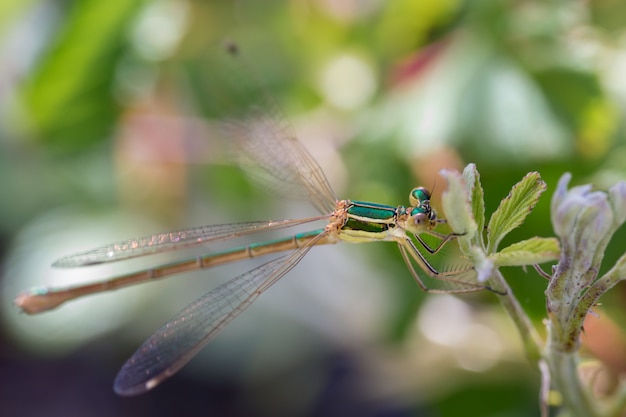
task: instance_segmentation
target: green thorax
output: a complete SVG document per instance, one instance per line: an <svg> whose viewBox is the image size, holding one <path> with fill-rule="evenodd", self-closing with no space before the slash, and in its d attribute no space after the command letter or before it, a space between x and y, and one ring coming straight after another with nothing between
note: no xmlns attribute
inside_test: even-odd
<svg viewBox="0 0 626 417"><path fill-rule="evenodd" d="M401 206L397 207L368 202L352 201L352 205L347 210L347 220L341 230L361 231L371 233L383 233L396 225L397 218L398 214L406 212L405 208Z"/></svg>

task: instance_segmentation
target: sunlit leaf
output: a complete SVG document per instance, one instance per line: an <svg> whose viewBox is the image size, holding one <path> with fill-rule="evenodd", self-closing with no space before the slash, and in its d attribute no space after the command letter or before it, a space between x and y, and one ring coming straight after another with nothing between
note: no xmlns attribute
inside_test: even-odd
<svg viewBox="0 0 626 417"><path fill-rule="evenodd" d="M493 261L496 266L520 266L538 264L558 260L560 252L559 241L555 238L551 238L533 237L533 238L515 243L488 257Z"/></svg>
<svg viewBox="0 0 626 417"><path fill-rule="evenodd" d="M507 197L502 200L498 208L491 217L488 227L488 253L495 251L499 243L503 237L522 223L535 206L540 196L546 188L546 185L537 172L531 172L515 185Z"/></svg>
<svg viewBox="0 0 626 417"><path fill-rule="evenodd" d="M476 223L473 217L466 185L460 173L452 170L441 170L441 175L447 180L448 188L442 195L442 203L447 222L455 233L464 234L458 240L463 251L468 253L470 245L470 241L475 234L477 229Z"/></svg>
<svg viewBox="0 0 626 417"><path fill-rule="evenodd" d="M482 244L483 236L483 230L485 222L484 192L480 180L480 175L476 168L476 164L468 164L464 170L463 175L470 198L470 203L472 212L476 225L480 241Z"/></svg>

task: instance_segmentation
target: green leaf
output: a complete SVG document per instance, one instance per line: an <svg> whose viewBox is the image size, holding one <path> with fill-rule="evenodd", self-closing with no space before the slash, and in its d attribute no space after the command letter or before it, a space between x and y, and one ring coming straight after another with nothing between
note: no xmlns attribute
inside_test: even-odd
<svg viewBox="0 0 626 417"><path fill-rule="evenodd" d="M483 245L483 230L485 222L484 192L480 180L480 175L476 168L476 165L472 163L466 166L463 172L463 177L465 181L468 193L470 197L470 204L474 219L476 223L480 244Z"/></svg>
<svg viewBox="0 0 626 417"><path fill-rule="evenodd" d="M507 197L502 200L498 208L491 217L488 227L488 240L487 253L493 253L503 237L522 223L535 206L540 196L546 188L546 185L537 172L531 172L515 185Z"/></svg>
<svg viewBox="0 0 626 417"><path fill-rule="evenodd" d="M620 181L609 189L609 203L612 209L614 216L614 223L615 227L620 227L626 220L626 182Z"/></svg>
<svg viewBox="0 0 626 417"><path fill-rule="evenodd" d="M114 81L129 37L128 32L145 0L84 0L77 2L67 2L68 11L62 26L48 41L48 48L42 55L30 79L26 80L21 94L30 127L39 140L67 150L81 149L109 135L119 112L119 106L113 93Z"/></svg>
<svg viewBox="0 0 626 417"><path fill-rule="evenodd" d="M477 230L477 226L473 216L470 204L469 196L465 182L458 171L450 170L441 170L440 174L446 179L448 186L442 195L442 204L447 222L455 233L464 234L458 240L462 251L467 255L470 247L470 242Z"/></svg>
<svg viewBox="0 0 626 417"><path fill-rule="evenodd" d="M515 243L490 256L489 257L496 266L520 266L538 264L558 260L560 252L560 247L558 239L554 238L549 238L533 237L533 238Z"/></svg>

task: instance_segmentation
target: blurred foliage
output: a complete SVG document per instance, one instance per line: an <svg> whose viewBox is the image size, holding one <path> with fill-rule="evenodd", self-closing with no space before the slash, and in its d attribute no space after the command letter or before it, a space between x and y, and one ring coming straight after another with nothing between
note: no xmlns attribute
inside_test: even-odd
<svg viewBox="0 0 626 417"><path fill-rule="evenodd" d="M567 1L461 1L400 0L391 2L303 0L285 1L118 0L38 1L4 0L0 8L0 148L0 248L8 250L26 226L59 208L76 207L95 212L126 210L152 220L166 229L212 222L217 211L234 221L273 217L279 203L263 196L238 170L211 166L222 162L192 126L196 121L220 117L232 103L235 107L258 99L243 79L236 97L219 77L221 45L227 38L236 41L244 51L251 71L282 107L308 147L319 157L339 197L406 205L408 191L418 183L433 188L435 199L444 182L436 175L441 167L461 169L469 161L477 164L485 191L487 213L491 213L513 184L530 171L539 171L549 188L522 229L514 230L501 246L533 236L551 236L549 196L562 172L570 170L576 183L592 182L603 189L626 177L626 145L623 122L626 109L626 3L617 0ZM394 246L362 248L368 259L376 259L376 271L389 271L382 279L394 294L394 311L383 332L385 341L402 344L426 296L416 291ZM545 312L545 282L532 271L505 268L507 280L540 329ZM528 392L528 380L516 382L518 388L500 387L499 391L476 392L469 377L463 391L448 398L452 402L465 397L478 404L477 396L505 398L503 391ZM602 308L624 329L624 288L616 288ZM621 230L608 249L606 266L622 254L626 234ZM498 307L490 293L466 297L472 304ZM140 119L146 114L181 122L176 126ZM442 405L442 415L458 415L463 406ZM202 217L196 207L211 203L210 216ZM250 201L260 201L252 214ZM523 415L512 410L498 415ZM516 404L527 404L528 394ZM483 415L496 415L494 408Z"/></svg>
<svg viewBox="0 0 626 417"><path fill-rule="evenodd" d="M50 35L50 39L31 74L25 81L21 93L28 116L28 122L35 128L38 140L50 142L56 147L60 147L73 151L79 151L88 144L101 139L109 131L119 114L115 98L111 95L116 71L126 45L126 30L144 1L81 1L68 6L68 11L61 10L59 29Z"/></svg>

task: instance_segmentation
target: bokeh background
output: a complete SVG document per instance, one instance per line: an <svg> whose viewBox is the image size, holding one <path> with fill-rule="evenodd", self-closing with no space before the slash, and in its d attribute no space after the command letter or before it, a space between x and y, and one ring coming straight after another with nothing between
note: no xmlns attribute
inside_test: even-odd
<svg viewBox="0 0 626 417"><path fill-rule="evenodd" d="M548 201L562 172L573 172L573 183L592 183L601 190L626 177L626 145L623 122L626 106L626 3L618 0L558 1L304 0L282 1L119 0L45 1L3 0L0 4L0 204L1 317L0 338L0 413L4 416L506 416L538 415L539 374L525 359L517 333L490 292L457 297L422 294L410 277L394 244L318 247L178 374L153 391L136 399L116 397L111 385L120 366L150 333L185 305L218 284L256 264L252 261L80 300L34 318L19 313L11 301L20 290L36 285L65 285L99 279L173 258L169 255L115 265L58 271L49 266L57 257L105 243L171 229L217 223L314 215L309 204L270 196L223 157L203 126L234 102L231 88L240 89L252 102L256 99L237 74L230 86L219 82L221 46L226 39L238 42L253 75L278 102L303 143L319 161L339 197L407 205L409 189L420 184L434 189L434 206L445 185L437 171L475 162L482 176L488 214L527 171L537 170L548 184L548 190L528 220L502 244L533 236L552 236ZM623 284L610 292L586 326L585 356L605 363L604 383L625 371L626 289ZM521 303L542 332L545 281L534 272L511 268L503 270ZM623 231L610 244L605 269L625 250Z"/></svg>

